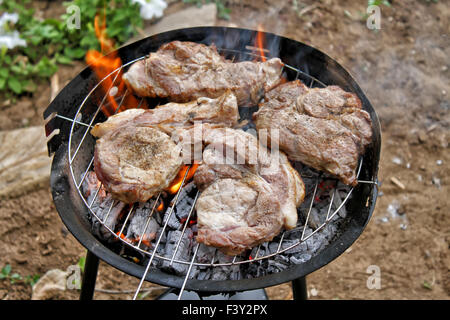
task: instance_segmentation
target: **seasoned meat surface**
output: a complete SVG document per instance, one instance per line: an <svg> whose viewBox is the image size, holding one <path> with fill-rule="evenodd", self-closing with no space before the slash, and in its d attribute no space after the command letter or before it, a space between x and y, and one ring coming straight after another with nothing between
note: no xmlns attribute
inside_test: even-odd
<svg viewBox="0 0 450 320"><path fill-rule="evenodd" d="M259 138L269 144L278 144L280 149L286 153L289 159L299 161L316 169L324 171L337 177L343 182L350 185L357 185L356 173L359 156L364 153L366 146L371 142L372 134L371 120L369 114L361 108L361 102L355 94L346 92L337 86L310 89L298 80L283 84L268 92L258 111L252 115L258 131ZM271 139L274 132L278 133L276 139Z"/></svg>
<svg viewBox="0 0 450 320"><path fill-rule="evenodd" d="M226 254L237 254L258 244L270 240L279 233L282 228L291 229L297 225L297 208L304 199L304 185L299 175L291 166L284 153L273 154L259 143L256 137L241 130L225 128L214 128L204 124L202 139L206 146L203 152L203 161L198 168L194 176L194 181L201 192L196 207L199 227L196 241L217 247ZM187 141L193 141L190 136Z"/></svg>
<svg viewBox="0 0 450 320"><path fill-rule="evenodd" d="M96 174L107 190L112 193L113 197L127 203L138 202L145 202L158 192L166 188L176 176L184 161L181 147L171 135L175 129L189 128L198 121L213 123L220 126L227 125L233 126L237 123L239 115L235 96L229 90L217 99L200 98L195 101L183 104L171 103L150 110L130 109L110 117L105 122L96 124L91 131L92 135L98 137L95 148L94 167Z"/></svg>
<svg viewBox="0 0 450 320"><path fill-rule="evenodd" d="M159 130L149 127L122 126L117 130L110 131L97 140L95 148L94 161L94 168L98 178L113 197L126 203L145 202L158 192L166 188L176 176L182 165L181 149L168 135Z"/></svg>
<svg viewBox="0 0 450 320"><path fill-rule="evenodd" d="M264 62L246 61L235 63L222 57L214 45L209 46L192 42L174 41L163 45L146 59L135 62L123 76L125 83L138 95L144 97L167 97L173 101L180 102L189 101L201 97L216 98L229 89L236 95L239 105L244 105L249 102L257 103L264 93L276 86L281 80L281 73L283 65L280 59L274 58Z"/></svg>
<svg viewBox="0 0 450 320"><path fill-rule="evenodd" d="M91 134L96 137L101 137L107 132L124 125L145 126L158 126L158 128L168 133L175 127L190 126L198 121L206 123L213 123L232 127L238 123L239 115L236 97L229 89L224 94L215 99L207 98L202 97L190 102L184 103L169 103L157 107L153 109L129 109L109 117L105 122L96 124L91 130Z"/></svg>
<svg viewBox="0 0 450 320"><path fill-rule="evenodd" d="M249 175L241 179L218 179L204 190L197 201L198 228L197 242L216 247L226 254L231 255L238 254L263 242L272 240L280 231L282 227L282 217L279 202L273 200L272 190L263 179L255 175Z"/></svg>

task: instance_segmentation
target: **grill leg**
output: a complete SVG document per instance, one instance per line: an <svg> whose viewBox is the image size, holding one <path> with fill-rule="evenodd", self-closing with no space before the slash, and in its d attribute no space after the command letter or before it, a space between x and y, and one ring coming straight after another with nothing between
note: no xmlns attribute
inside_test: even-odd
<svg viewBox="0 0 450 320"><path fill-rule="evenodd" d="M307 300L307 294L306 277L301 277L292 281L293 299L296 300Z"/></svg>
<svg viewBox="0 0 450 320"><path fill-rule="evenodd" d="M92 300L93 298L96 280L98 269L99 264L99 260L97 256L95 256L92 252L88 250L86 256L84 271L82 281L80 296L80 300Z"/></svg>

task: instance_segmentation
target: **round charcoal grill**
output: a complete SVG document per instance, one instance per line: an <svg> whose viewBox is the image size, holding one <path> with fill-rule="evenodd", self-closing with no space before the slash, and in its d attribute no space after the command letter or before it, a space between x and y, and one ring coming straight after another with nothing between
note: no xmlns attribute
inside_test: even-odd
<svg viewBox="0 0 450 320"><path fill-rule="evenodd" d="M283 232L270 243L255 248L250 252L222 261L217 260L214 252L209 261L199 260L197 254L203 245L193 241L188 259L177 258L176 254L189 222L194 220L195 212L194 208L198 193L194 190L193 202L185 222L180 228L181 235L174 249L168 254L164 254L162 238L185 185L186 172L180 189L171 199L172 206L166 209L166 218L161 224L160 233L151 247L143 246L142 240L131 242L123 235L136 209L136 204L126 210L119 227L111 228L105 223L112 208L118 202L112 201L106 216L99 216L95 204L101 185L89 199L81 190L89 171L93 171L93 152L96 140L88 133L93 125L106 119L101 110L111 102L107 96L118 83L119 74L125 71L132 63L145 58L149 52L155 52L162 44L175 40L214 44L223 56L234 61L256 60L261 58L260 51L254 47L257 32L252 30L217 27L202 27L170 31L147 38L121 48L116 52L123 62L121 66L99 81L91 69L87 67L61 91L44 113L49 154L54 153L51 175L51 185L54 202L62 220L70 231L88 250L88 263L99 258L120 270L141 279L135 295L136 299L144 280L179 289L179 298L185 289L200 292L234 292L262 288L300 279L335 259L357 239L370 219L377 198L377 175L381 141L379 122L374 110L360 88L347 72L336 62L321 52L300 42L268 33L264 33L265 43L264 54L266 58L279 57L284 63L283 76L289 81L298 79L311 87L324 87L328 85L337 85L348 91L356 93L362 102L363 108L371 115L373 130L373 141L360 160L357 175L359 184L353 188L347 187L342 199L336 201L338 181L321 173L295 163L306 185L307 193L297 228L291 231ZM230 280L198 280L192 269L199 268L210 269L213 274L217 268L247 267L253 263L264 267L264 262L291 251L323 232L331 224L335 224L338 229L326 245L304 262L289 264L284 270L248 277L244 274L241 278ZM325 182L335 188L327 191L326 217L309 229L321 187ZM158 267L162 260L170 264L186 264L186 274L178 275L166 272ZM97 221L109 232L115 243L105 241L92 233L92 221ZM118 253L116 243L144 257L138 263ZM96 267L93 272L86 271L83 287L92 287L95 283ZM121 95L114 98L116 112L122 107L127 95L133 95L128 89ZM160 193L148 210L148 218L145 223L144 233L152 216L157 214L155 208L161 197ZM252 108L240 108L241 118L251 120ZM157 99L146 99L146 106L155 106L162 102ZM286 243L286 239L291 232L296 232L297 238ZM139 97L137 108L145 101ZM109 88L105 91L104 84L107 80ZM276 248L272 250L262 250L262 248Z"/></svg>

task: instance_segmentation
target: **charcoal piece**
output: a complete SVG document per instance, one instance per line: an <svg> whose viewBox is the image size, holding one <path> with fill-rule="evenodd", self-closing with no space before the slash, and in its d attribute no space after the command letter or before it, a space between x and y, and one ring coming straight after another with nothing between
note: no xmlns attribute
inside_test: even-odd
<svg viewBox="0 0 450 320"><path fill-rule="evenodd" d="M283 262L277 261L277 259L270 259L269 261L268 259L268 264L267 271L270 273L280 272L284 270L288 267L288 264Z"/></svg>
<svg viewBox="0 0 450 320"><path fill-rule="evenodd" d="M344 194L338 190L336 188L335 193L334 200L333 200L335 211L341 205L346 196L347 196L348 192ZM337 214L341 217L344 218L347 216L345 205L343 205L340 209Z"/></svg>
<svg viewBox="0 0 450 320"><path fill-rule="evenodd" d="M318 252L321 247L322 247L329 242L326 240L324 235L323 235L319 232L316 233L308 239L306 241L307 248L308 252L313 253L314 253Z"/></svg>
<svg viewBox="0 0 450 320"><path fill-rule="evenodd" d="M314 229L316 229L324 222L325 222L327 212L319 212L319 210L315 207L311 208L309 215L308 224L308 225Z"/></svg>
<svg viewBox="0 0 450 320"><path fill-rule="evenodd" d="M300 252L304 252L307 250L307 246L305 242L297 243L300 241L298 240L284 240L282 244L282 249L285 249L294 245L296 245L295 246L283 252L286 254L291 254Z"/></svg>
<svg viewBox="0 0 450 320"><path fill-rule="evenodd" d="M174 254L174 260L190 262L191 245L192 233L190 229L186 229L184 234L180 231L177 230L173 231L169 231L167 235L167 239L164 252L165 257L171 258ZM161 265L161 269L173 274L180 275L186 275L187 271L189 267L189 264L180 263L174 262L170 265L170 261L164 260ZM180 237L181 240L178 246L178 244Z"/></svg>
<svg viewBox="0 0 450 320"><path fill-rule="evenodd" d="M210 279L213 272L212 269L206 269L208 270L200 271L198 274L196 279L199 280L208 280Z"/></svg>
<svg viewBox="0 0 450 320"><path fill-rule="evenodd" d="M296 264L300 264L306 262L311 259L312 255L308 253L301 253L303 254L293 255L290 258L290 262Z"/></svg>
<svg viewBox="0 0 450 320"><path fill-rule="evenodd" d="M94 216L92 218L92 232L97 236L104 240L111 241L115 239L111 231L108 230L105 226L114 231L115 227L118 222L119 216L125 206L125 204L121 202L116 202L112 199L110 195L107 195L101 203L94 203L91 208L91 209L96 215L100 221ZM114 204L111 208L111 206L114 202Z"/></svg>
<svg viewBox="0 0 450 320"><path fill-rule="evenodd" d="M148 221L152 209L154 205L154 201L145 203L139 203L136 208L130 220L127 231L126 237L135 241L139 241L141 235L143 240L144 245L155 238L160 225L158 224L153 216Z"/></svg>
<svg viewBox="0 0 450 320"><path fill-rule="evenodd" d="M172 229L177 230L181 228L182 226L182 225L176 216L172 211L172 207L168 207L164 215L163 220L163 226L166 222L168 218L167 226Z"/></svg>
<svg viewBox="0 0 450 320"><path fill-rule="evenodd" d="M197 252L196 261L200 263L206 263L204 264L211 263L211 262L215 256L215 253L217 249L213 247L204 245L200 245L198 250ZM201 268L207 268L207 266L203 267Z"/></svg>
<svg viewBox="0 0 450 320"><path fill-rule="evenodd" d="M178 201L177 206L176 206L174 211L177 218L182 221L187 219L188 216L191 211L193 204L193 199L188 196L185 197Z"/></svg>

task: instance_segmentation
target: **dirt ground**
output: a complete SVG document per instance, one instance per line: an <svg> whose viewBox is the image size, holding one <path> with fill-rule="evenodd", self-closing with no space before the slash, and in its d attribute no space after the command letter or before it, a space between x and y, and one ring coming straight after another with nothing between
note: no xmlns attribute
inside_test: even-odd
<svg viewBox="0 0 450 320"><path fill-rule="evenodd" d="M391 1L392 7L381 6L381 30L369 30L361 15L366 11L367 1L231 1L231 21L218 20L218 24L256 29L258 25L263 25L265 30L307 43L325 52L345 67L355 78L365 92L379 116L382 129L382 145L379 175L380 193L372 219L359 239L340 257L307 277L308 291L310 299L450 299L449 259L450 215L449 185L450 171L449 143L450 126L449 97L450 93L449 72L450 41L449 36L450 7L443 1ZM25 277L31 275L43 275L49 270L57 268L63 270L77 263L85 254L85 250L64 227L53 205L49 186L16 198L0 200L0 268L7 264L11 264L12 272ZM42 124L42 113L48 105L50 94L50 84L43 84L34 97L24 97L13 103L0 102L0 130ZM130 299L139 281L101 262L94 299ZM0 299L31 299L31 285L22 280L0 279ZM271 299L293 299L289 283L266 289ZM58 72L61 88L83 68L82 62L63 69ZM373 266L378 267L381 282L378 289L369 289L367 285ZM55 299L78 299L78 290L65 290ZM60 11L57 3L51 2L46 14ZM146 298L151 300L162 290L156 287ZM404 190L391 181L394 177L404 185Z"/></svg>

